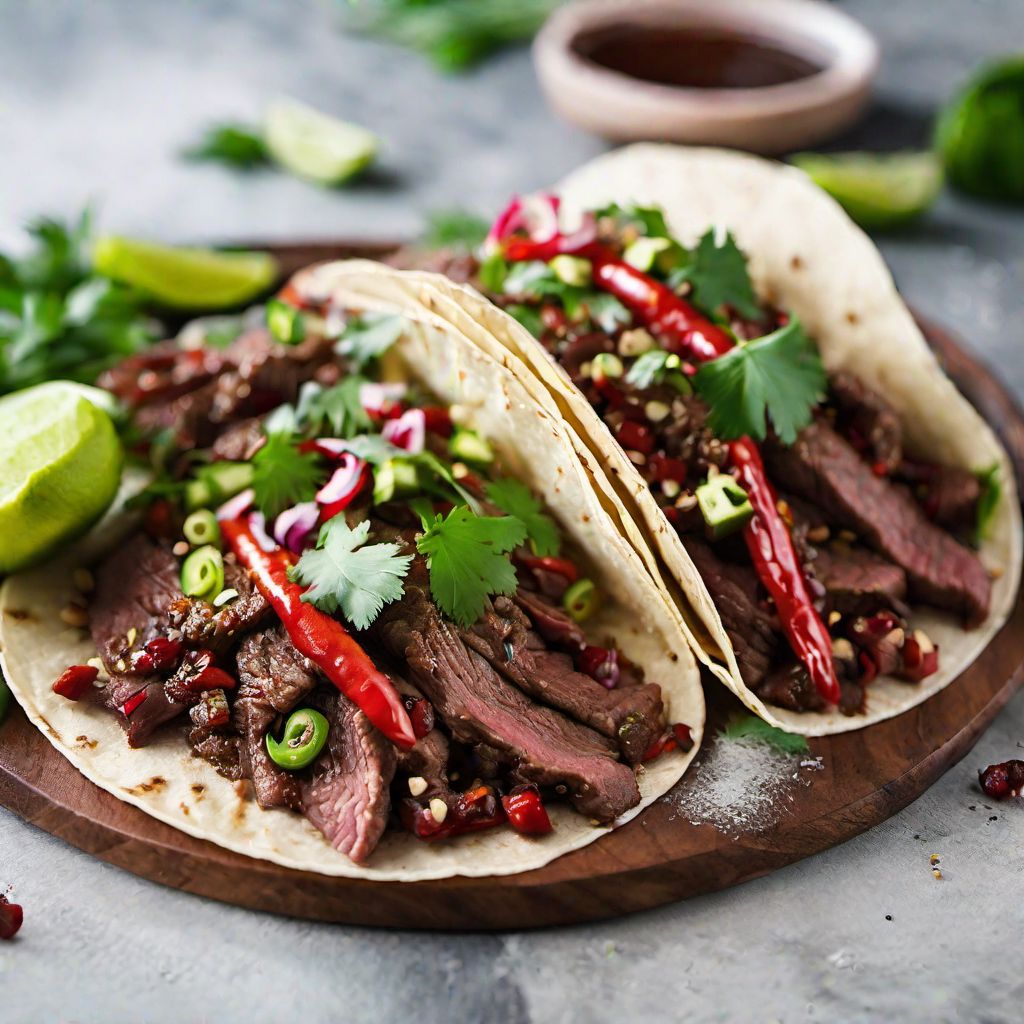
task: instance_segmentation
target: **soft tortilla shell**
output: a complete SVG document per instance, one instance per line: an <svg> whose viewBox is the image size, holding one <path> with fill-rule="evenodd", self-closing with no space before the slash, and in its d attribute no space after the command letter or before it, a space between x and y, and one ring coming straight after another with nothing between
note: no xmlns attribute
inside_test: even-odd
<svg viewBox="0 0 1024 1024"><path fill-rule="evenodd" d="M509 874L541 867L558 856L591 843L605 833L565 806L550 807L555 832L539 841L523 837L508 829L496 829L438 845L425 844L405 833L389 831L367 865L357 866L340 854L302 816L281 810L261 811L245 790L220 777L208 763L191 757L182 737L171 731L139 750L130 749L115 718L101 709L67 701L53 694L51 684L67 664L82 663L96 653L87 635L62 623L59 614L73 596L72 571L94 561L131 527L128 518L116 511L78 546L44 567L8 579L0 592L0 628L4 673L15 697L50 742L90 780L113 795L184 832L245 855L327 875L394 881ZM404 300L399 288L390 304L360 293L360 275L331 267L330 296L347 308L368 311L385 309L406 315L410 326L399 347L413 374L443 399L459 405L463 421L483 432L524 482L541 494L567 537L582 554L591 556L587 569L610 598L593 635L613 635L625 653L644 668L647 678L662 684L671 719L690 724L696 743L690 754L674 752L650 764L638 779L643 801L616 824L625 823L679 780L699 746L704 721L704 704L696 662L675 625L674 612L652 584L635 552L620 536L602 508L565 426L534 404L519 379L461 335ZM139 480L127 480L125 494L139 488ZM299 288L313 282L300 275Z"/></svg>

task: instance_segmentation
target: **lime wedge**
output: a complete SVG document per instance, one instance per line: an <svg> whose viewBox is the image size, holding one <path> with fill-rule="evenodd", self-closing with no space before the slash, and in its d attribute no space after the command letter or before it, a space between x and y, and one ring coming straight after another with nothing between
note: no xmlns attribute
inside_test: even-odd
<svg viewBox="0 0 1024 1024"><path fill-rule="evenodd" d="M378 148L378 138L365 128L335 119L296 101L282 98L275 101L268 108L265 121L265 139L269 152L276 161L294 174L324 185L339 185L360 172L373 160Z"/></svg>
<svg viewBox="0 0 1024 1024"><path fill-rule="evenodd" d="M822 188L835 198L858 224L866 228L889 228L904 224L921 215L934 202L942 183L942 174L939 162L932 153L913 153L875 154L854 152L838 154L801 153L794 156L791 161L803 170Z"/></svg>
<svg viewBox="0 0 1024 1024"><path fill-rule="evenodd" d="M0 574L16 571L45 558L63 543L86 531L106 511L118 489L124 454L110 416L84 394L81 387L65 382L52 382L0 398Z"/></svg>
<svg viewBox="0 0 1024 1024"><path fill-rule="evenodd" d="M267 290L278 278L278 265L268 253L221 251L167 246L115 236L109 236L97 240L93 256L95 271L115 280L134 286L160 303L174 308L209 310L237 306L252 300Z"/></svg>

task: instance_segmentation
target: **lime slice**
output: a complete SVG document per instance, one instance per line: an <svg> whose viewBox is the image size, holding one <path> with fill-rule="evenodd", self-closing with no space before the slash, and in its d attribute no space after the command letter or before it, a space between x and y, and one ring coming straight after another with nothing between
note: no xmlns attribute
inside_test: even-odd
<svg viewBox="0 0 1024 1024"><path fill-rule="evenodd" d="M339 185L365 168L377 154L378 138L365 128L338 120L291 99L278 99L269 106L265 122L265 138L268 149L274 159L294 174L324 185Z"/></svg>
<svg viewBox="0 0 1024 1024"><path fill-rule="evenodd" d="M160 303L176 308L208 310L237 306L252 300L267 290L278 278L278 266L271 254L256 252L236 252L172 247L115 236L98 239L94 249L93 260L97 272L118 281L134 286Z"/></svg>
<svg viewBox="0 0 1024 1024"><path fill-rule="evenodd" d="M54 381L0 399L0 574L16 571L45 558L60 545L87 530L109 506L118 489L124 454L110 416L87 397L79 386Z"/></svg>
<svg viewBox="0 0 1024 1024"><path fill-rule="evenodd" d="M794 156L791 161L803 170L822 188L835 198L858 224L866 228L887 228L904 224L921 215L934 202L942 183L942 172L938 161L932 153L905 153L883 154L857 153L829 154L800 153Z"/></svg>

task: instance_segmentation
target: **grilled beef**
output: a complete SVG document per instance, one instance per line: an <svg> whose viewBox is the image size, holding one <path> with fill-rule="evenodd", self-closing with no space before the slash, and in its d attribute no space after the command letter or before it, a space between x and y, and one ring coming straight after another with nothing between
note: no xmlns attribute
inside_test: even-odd
<svg viewBox="0 0 1024 1024"><path fill-rule="evenodd" d="M170 625L180 630L185 641L193 646L208 648L222 654L241 636L265 625L271 617L272 608L253 583L247 571L238 563L233 554L228 554L224 559L225 589L235 589L239 596L218 610L208 601L180 596L172 603L170 611Z"/></svg>
<svg viewBox="0 0 1024 1024"><path fill-rule="evenodd" d="M870 462L890 474L899 464L902 457L902 428L897 413L881 396L868 387L855 375L841 370L829 377L830 394L837 408L839 431L858 446L862 447Z"/></svg>
<svg viewBox="0 0 1024 1024"><path fill-rule="evenodd" d="M683 542L699 574L710 592L735 652L741 676L748 686L755 687L766 675L778 650L780 638L774 618L757 599L758 582L755 570L751 566L726 563L704 542L688 536L683 538Z"/></svg>
<svg viewBox="0 0 1024 1024"><path fill-rule="evenodd" d="M297 810L301 805L300 785L296 776L279 768L270 758L266 748L267 731L278 716L286 714L316 685L315 667L295 649L282 625L273 629L248 635L243 640L237 653L238 687L232 714L234 724L241 737L240 760L242 774L251 779L258 803L264 808L286 806Z"/></svg>
<svg viewBox="0 0 1024 1024"><path fill-rule="evenodd" d="M211 448L211 453L215 460L240 461L249 461L263 445L265 441L265 435L262 428L262 421L255 416L237 422L226 428L216 439Z"/></svg>
<svg viewBox="0 0 1024 1024"><path fill-rule="evenodd" d="M328 719L330 729L324 750L313 765L311 778L301 783L302 808L307 817L324 835L338 851L348 856L353 862L362 863L372 853L386 828L390 806L389 788L396 766L395 750L356 705L336 691L319 691L315 702Z"/></svg>
<svg viewBox="0 0 1024 1024"><path fill-rule="evenodd" d="M609 690L589 676L576 671L569 655L548 650L523 613L510 598L498 597L492 607L471 628L459 630L463 642L485 658L506 679L534 699L564 712L574 719L615 740L626 760L633 764L639 762L663 728L661 690L654 684Z"/></svg>
<svg viewBox="0 0 1024 1024"><path fill-rule="evenodd" d="M532 623L533 627L547 642L556 644L565 649L580 649L586 644L586 637L580 625L561 609L551 604L540 595L520 587L512 600L524 611Z"/></svg>
<svg viewBox="0 0 1024 1024"><path fill-rule="evenodd" d="M505 682L482 656L466 647L453 626L443 620L434 605L409 574L404 599L387 606L371 628L371 634L394 658L405 659L412 682L427 696L456 739L468 744L485 743L515 762L518 777L540 784L566 787L569 799L581 813L601 821L611 821L640 801L634 772L615 760L615 746L599 734L529 700L519 690Z"/></svg>
<svg viewBox="0 0 1024 1024"><path fill-rule="evenodd" d="M845 549L834 545L826 548L818 548L810 569L826 591L826 610L835 610L843 614L868 615L884 607L902 612L907 587L906 574L901 568L864 549Z"/></svg>
<svg viewBox="0 0 1024 1024"><path fill-rule="evenodd" d="M766 460L773 480L823 509L833 522L856 532L876 551L905 570L912 596L933 605L962 613L969 625L978 625L988 613L991 581L976 555L928 520L921 508L905 490L876 475L845 440L820 420L804 429L793 446L786 447L774 439L765 445Z"/></svg>

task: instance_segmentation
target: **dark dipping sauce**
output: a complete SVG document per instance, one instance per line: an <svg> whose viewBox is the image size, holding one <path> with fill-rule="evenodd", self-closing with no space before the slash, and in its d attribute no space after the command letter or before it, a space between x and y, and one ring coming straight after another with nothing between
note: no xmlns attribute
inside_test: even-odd
<svg viewBox="0 0 1024 1024"><path fill-rule="evenodd" d="M643 26L634 24L619 24L583 33L574 41L573 48L580 56L601 67L636 79L678 88L743 89L780 85L807 78L823 70L822 65L769 39L717 29Z"/></svg>

